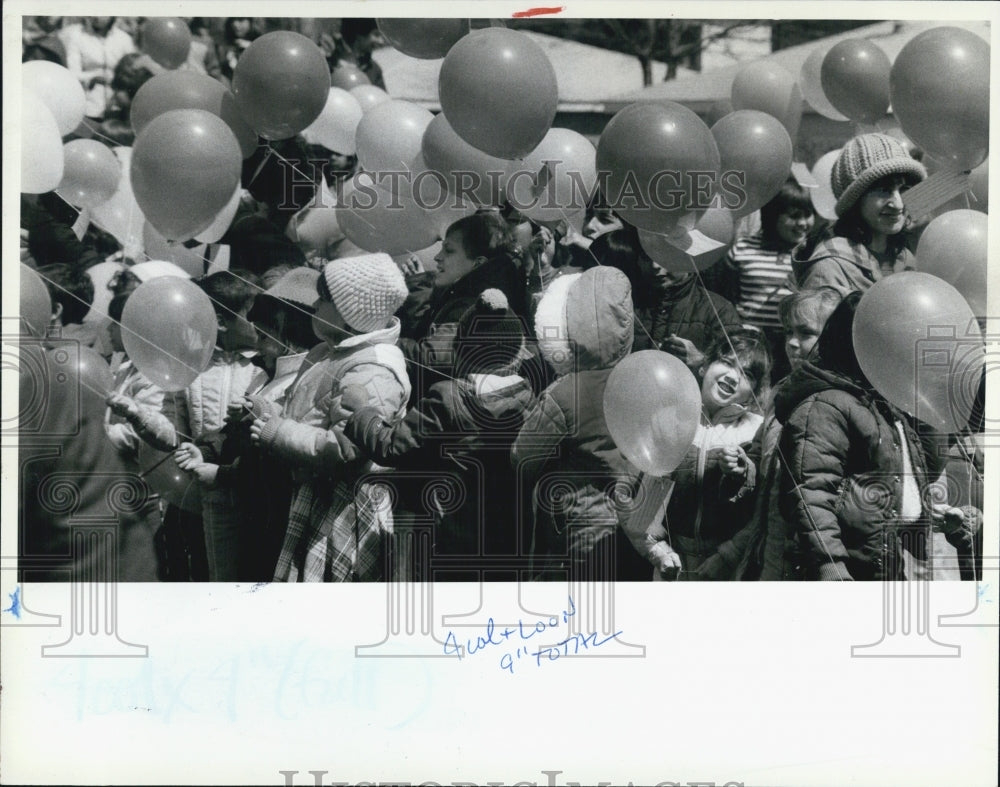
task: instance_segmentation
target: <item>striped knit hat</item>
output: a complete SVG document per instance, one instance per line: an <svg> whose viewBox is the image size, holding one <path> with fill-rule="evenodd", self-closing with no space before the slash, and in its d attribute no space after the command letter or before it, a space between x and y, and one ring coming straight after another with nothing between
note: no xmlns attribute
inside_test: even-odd
<svg viewBox="0 0 1000 787"><path fill-rule="evenodd" d="M900 141L888 135L874 133L854 137L845 144L831 171L831 184L833 193L837 200L835 211L838 217L846 214L876 182L887 176L896 174L908 176L918 182L923 180L927 174L924 166L910 156Z"/></svg>
<svg viewBox="0 0 1000 787"><path fill-rule="evenodd" d="M403 303L408 295L408 290L402 273L391 257L382 252L343 258L328 262L323 269L323 276L337 310L351 328L362 333L366 333L385 328L390 319Z"/></svg>

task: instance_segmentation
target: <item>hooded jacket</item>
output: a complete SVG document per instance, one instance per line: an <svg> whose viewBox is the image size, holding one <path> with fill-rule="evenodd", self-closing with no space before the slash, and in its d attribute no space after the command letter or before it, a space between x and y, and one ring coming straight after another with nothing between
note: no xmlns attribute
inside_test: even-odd
<svg viewBox="0 0 1000 787"><path fill-rule="evenodd" d="M881 398L849 378L806 362L790 376L775 398L775 415L784 424L779 446L788 467L780 481L779 509L794 533L797 553L791 561L801 567L805 579L845 579L866 580L903 578L902 548L923 559L930 532L925 489L930 480L923 445L905 418ZM895 422L902 424L913 474L920 493L920 517L913 522L903 523L904 464L900 434Z"/></svg>
<svg viewBox="0 0 1000 787"><path fill-rule="evenodd" d="M821 242L813 248L803 246L796 250L792 263L794 281L800 289L817 289L823 286L831 287L844 296L855 290L865 291L885 275L882 261L863 244L854 242L844 237L835 236ZM892 259L885 262L885 268L891 265L892 273L914 268L914 256L905 248Z"/></svg>

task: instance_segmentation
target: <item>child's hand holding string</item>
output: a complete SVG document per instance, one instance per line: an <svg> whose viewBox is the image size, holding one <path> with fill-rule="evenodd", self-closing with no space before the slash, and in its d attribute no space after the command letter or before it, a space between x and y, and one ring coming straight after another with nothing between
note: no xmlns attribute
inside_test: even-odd
<svg viewBox="0 0 1000 787"><path fill-rule="evenodd" d="M730 475L737 475L742 476L746 474L747 470L747 458L744 452L738 446L726 446L721 449L720 463L723 473Z"/></svg>
<svg viewBox="0 0 1000 787"><path fill-rule="evenodd" d="M204 462L203 455L200 449L192 443L187 442L180 445L174 453L174 460L180 468L194 475L199 484L206 486L214 485L218 472L218 465Z"/></svg>

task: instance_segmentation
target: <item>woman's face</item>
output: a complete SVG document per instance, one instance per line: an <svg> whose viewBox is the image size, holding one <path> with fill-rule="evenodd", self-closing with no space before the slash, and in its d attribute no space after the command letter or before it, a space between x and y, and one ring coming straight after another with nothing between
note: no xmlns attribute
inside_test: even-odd
<svg viewBox="0 0 1000 787"><path fill-rule="evenodd" d="M901 176L889 176L875 183L862 197L859 204L861 218L875 234L885 236L896 235L906 227L907 216L902 196L910 188L907 180Z"/></svg>
<svg viewBox="0 0 1000 787"><path fill-rule="evenodd" d="M433 283L437 287L445 287L450 286L471 272L483 258L472 259L468 257L462 243L461 233L453 232L447 234L438 253L434 258L438 267Z"/></svg>
<svg viewBox="0 0 1000 787"><path fill-rule="evenodd" d="M814 215L811 211L799 208L792 208L778 215L776 226L777 236L790 247L794 247L804 240L814 225Z"/></svg>

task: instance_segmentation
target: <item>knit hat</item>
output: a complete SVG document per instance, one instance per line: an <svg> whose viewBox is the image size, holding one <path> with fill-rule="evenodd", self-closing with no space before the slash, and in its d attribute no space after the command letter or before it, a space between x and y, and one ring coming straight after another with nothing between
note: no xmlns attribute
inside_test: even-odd
<svg viewBox="0 0 1000 787"><path fill-rule="evenodd" d="M317 300L317 281L320 275L318 271L307 267L296 267L284 274L278 281L265 291L265 294L277 298L311 309Z"/></svg>
<svg viewBox="0 0 1000 787"><path fill-rule="evenodd" d="M474 304L462 315L458 323L455 346L456 353L455 366L460 374L498 372L505 370L517 359L524 347L524 335L521 321L510 309L506 295L500 289L490 288L481 293Z"/></svg>
<svg viewBox="0 0 1000 787"><path fill-rule="evenodd" d="M831 171L831 185L836 201L835 211L838 217L842 216L878 181L886 176L898 174L912 177L919 182L927 176L924 166L910 156L900 141L890 135L873 133L854 137L845 144Z"/></svg>
<svg viewBox="0 0 1000 787"><path fill-rule="evenodd" d="M408 296L408 290L402 273L389 255L382 253L374 253L351 257L341 258L327 263L323 269L323 276L337 310L351 328L363 334L384 328Z"/></svg>

